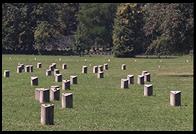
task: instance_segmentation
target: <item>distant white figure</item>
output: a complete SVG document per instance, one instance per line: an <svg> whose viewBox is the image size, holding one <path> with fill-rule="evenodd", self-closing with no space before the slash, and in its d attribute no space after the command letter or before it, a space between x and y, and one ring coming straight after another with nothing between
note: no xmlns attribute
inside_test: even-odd
<svg viewBox="0 0 196 134"><path fill-rule="evenodd" d="M36 57L33 59L36 60Z"/></svg>
<svg viewBox="0 0 196 134"><path fill-rule="evenodd" d="M162 67L160 66L159 64L158 68Z"/></svg>
<svg viewBox="0 0 196 134"><path fill-rule="evenodd" d="M110 59L108 59L108 62L110 62Z"/></svg>
<svg viewBox="0 0 196 134"><path fill-rule="evenodd" d="M190 60L186 60L187 64L189 61Z"/></svg>
<svg viewBox="0 0 196 134"><path fill-rule="evenodd" d="M84 60L87 61L87 59Z"/></svg>
<svg viewBox="0 0 196 134"><path fill-rule="evenodd" d="M8 58L11 60L11 57Z"/></svg>
<svg viewBox="0 0 196 134"><path fill-rule="evenodd" d="M59 61L61 61L61 58L59 58Z"/></svg>
<svg viewBox="0 0 196 134"><path fill-rule="evenodd" d="M136 63L136 60L135 61Z"/></svg>

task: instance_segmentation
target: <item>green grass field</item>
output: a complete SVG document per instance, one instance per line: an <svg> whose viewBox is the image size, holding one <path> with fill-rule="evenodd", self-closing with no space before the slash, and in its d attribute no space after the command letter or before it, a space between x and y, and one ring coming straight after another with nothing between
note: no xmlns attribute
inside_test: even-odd
<svg viewBox="0 0 196 134"><path fill-rule="evenodd" d="M83 57L73 56L39 56L17 55L2 55L2 126L2 130L54 130L58 131L65 130L91 130L95 131L104 130L108 131L118 130L143 131L153 130L157 131L162 130L169 130L173 131L177 130L185 130L189 131L193 130L193 60L191 56L186 56L169 59L162 59L160 63L160 59L128 58L115 58L111 56L87 56ZM70 75L78 75L78 85L71 85L71 90L61 91L61 92L69 92L73 93L73 109L61 109L61 101L50 102L54 104L54 125L44 126L40 123L40 103L34 99L35 88L38 87L48 88L52 85L57 85L61 86L61 82L57 83L54 80L54 76L45 77L45 71L52 62L57 62L57 67L63 76L63 79L69 79ZM140 74L144 70L151 72L151 77L154 95L149 97L143 97L143 86L136 84L138 74ZM169 103L169 94L171 90L180 90L182 106L178 107L172 107ZM97 77L92 71L94 65L104 64L105 63L109 63L109 70L105 72L103 79L98 79ZM134 75L135 84L130 86L129 89L120 89L120 82L121 78L125 78L129 73ZM16 71L16 67L19 62L25 64L32 64L34 67L34 72L17 74ZM39 86L30 86L30 76L38 76L39 80ZM3 72L3 71L7 69L11 71L10 78L3 78ZM81 72L83 64L88 66L88 74L82 74ZM67 63L68 69L63 71L61 68L62 63ZM36 66L37 61L42 63L42 68L37 70ZM127 64L127 70L121 70L121 64ZM186 60L190 60L187 64ZM58 61L60 57L62 60ZM109 58L111 61L107 62Z"/></svg>

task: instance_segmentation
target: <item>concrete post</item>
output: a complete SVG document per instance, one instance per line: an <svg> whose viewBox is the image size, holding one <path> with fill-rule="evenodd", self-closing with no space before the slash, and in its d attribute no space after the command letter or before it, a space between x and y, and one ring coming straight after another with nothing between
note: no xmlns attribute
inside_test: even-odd
<svg viewBox="0 0 196 134"><path fill-rule="evenodd" d="M63 80L62 83L62 90L70 89L70 80Z"/></svg>
<svg viewBox="0 0 196 134"><path fill-rule="evenodd" d="M41 68L42 66L42 64L41 63L37 63L37 68Z"/></svg>
<svg viewBox="0 0 196 134"><path fill-rule="evenodd" d="M22 66L17 66L17 73L22 73Z"/></svg>
<svg viewBox="0 0 196 134"><path fill-rule="evenodd" d="M50 65L49 68L51 71L54 71L54 66L52 65Z"/></svg>
<svg viewBox="0 0 196 134"><path fill-rule="evenodd" d="M87 69L88 67L87 66L83 66L82 69L82 73L87 73Z"/></svg>
<svg viewBox="0 0 196 134"><path fill-rule="evenodd" d="M41 107L41 124L44 125L53 125L54 123L54 104L42 104Z"/></svg>
<svg viewBox="0 0 196 134"><path fill-rule="evenodd" d="M144 76L144 81L146 82L150 82L151 81L150 76L151 76L150 73L145 73Z"/></svg>
<svg viewBox="0 0 196 134"><path fill-rule="evenodd" d="M73 108L73 94L71 93L62 93L62 108Z"/></svg>
<svg viewBox="0 0 196 134"><path fill-rule="evenodd" d="M37 85L38 85L38 77L31 77L31 84L32 86Z"/></svg>
<svg viewBox="0 0 196 134"><path fill-rule="evenodd" d="M93 73L98 73L98 66L93 66Z"/></svg>
<svg viewBox="0 0 196 134"><path fill-rule="evenodd" d="M46 76L51 76L52 75L52 71L49 69L47 70L46 71Z"/></svg>
<svg viewBox="0 0 196 134"><path fill-rule="evenodd" d="M60 100L60 88L58 88L52 87L50 90L50 101L56 100Z"/></svg>
<svg viewBox="0 0 196 134"><path fill-rule="evenodd" d="M121 67L122 70L126 70L126 65L124 64L122 64Z"/></svg>
<svg viewBox="0 0 196 134"><path fill-rule="evenodd" d="M128 88L128 79L121 79L121 88L124 89Z"/></svg>
<svg viewBox="0 0 196 134"><path fill-rule="evenodd" d="M98 65L98 71L102 72L103 70L103 65Z"/></svg>
<svg viewBox="0 0 196 134"><path fill-rule="evenodd" d="M127 75L128 83L129 84L134 84L134 75Z"/></svg>
<svg viewBox="0 0 196 134"><path fill-rule="evenodd" d="M43 103L51 101L50 100L50 90L48 89L42 89L44 90L40 90L40 100L39 98L40 103Z"/></svg>
<svg viewBox="0 0 196 134"><path fill-rule="evenodd" d="M70 76L70 84L77 84L77 76Z"/></svg>
<svg viewBox="0 0 196 134"><path fill-rule="evenodd" d="M137 83L141 85L145 84L144 83L144 76L142 75L138 75L138 79Z"/></svg>
<svg viewBox="0 0 196 134"><path fill-rule="evenodd" d="M108 70L108 64L106 62L104 65L104 70Z"/></svg>
<svg viewBox="0 0 196 134"><path fill-rule="evenodd" d="M97 74L97 78L104 78L104 72L100 72L100 70Z"/></svg>
<svg viewBox="0 0 196 134"><path fill-rule="evenodd" d="M24 64L20 64L18 65L22 67L22 71L25 67Z"/></svg>
<svg viewBox="0 0 196 134"><path fill-rule="evenodd" d="M30 72L30 67L31 66L27 65L25 67L25 72Z"/></svg>
<svg viewBox="0 0 196 134"><path fill-rule="evenodd" d="M152 96L153 94L153 88L152 84L145 84L144 87L144 96Z"/></svg>
<svg viewBox="0 0 196 134"><path fill-rule="evenodd" d="M39 100L40 98L40 91L45 89L43 88L35 88L35 100L41 101Z"/></svg>
<svg viewBox="0 0 196 134"><path fill-rule="evenodd" d="M67 69L67 64L62 64L62 69Z"/></svg>
<svg viewBox="0 0 196 134"><path fill-rule="evenodd" d="M10 77L10 70L4 70L4 77Z"/></svg>
<svg viewBox="0 0 196 134"><path fill-rule="evenodd" d="M170 105L173 106L181 106L181 91L170 91Z"/></svg>
<svg viewBox="0 0 196 134"><path fill-rule="evenodd" d="M29 65L30 69L30 72L33 72L33 65Z"/></svg>
<svg viewBox="0 0 196 134"><path fill-rule="evenodd" d="M62 82L62 75L60 74L56 74L55 77L55 82Z"/></svg>

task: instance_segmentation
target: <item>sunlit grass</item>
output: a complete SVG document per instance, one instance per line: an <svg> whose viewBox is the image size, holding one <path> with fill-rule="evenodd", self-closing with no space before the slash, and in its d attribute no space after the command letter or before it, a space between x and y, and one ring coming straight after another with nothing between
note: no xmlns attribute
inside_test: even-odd
<svg viewBox="0 0 196 134"><path fill-rule="evenodd" d="M83 57L73 56L44 56L10 55L3 55L2 62L2 72L6 69L10 70L11 72L10 78L4 78L2 73L2 130L75 130L158 130L193 130L193 76L181 77L177 74L193 75L193 59L189 56L178 57L170 59L160 59L128 58L116 58L109 56L87 56ZM54 119L54 125L46 126L41 125L40 120L40 103L34 99L34 93L35 87L42 87L47 88L53 85L57 85L61 86L61 82L56 83L53 76L47 77L45 75L46 68L53 62L57 63L57 67L63 76L63 79L69 79L70 75L78 75L78 84L71 86L71 90L61 92L73 92L73 109L61 109L61 101L54 101L55 108ZM150 71L154 91L154 95L149 97L143 97L143 86L136 84L137 76L144 70ZM182 91L182 107L171 107L169 104L169 94L170 90L178 90ZM104 64L105 63L109 63L109 70L105 72L103 79L98 79L92 70L94 65ZM134 74L135 84L130 86L129 89L124 90L120 88L120 82L121 78L126 78L128 74ZM34 72L17 74L16 71L16 67L19 62L25 64L32 64L34 67ZM30 86L30 76L38 76L39 80L39 86ZM88 74L81 74L83 64L84 65L88 66ZM68 69L62 71L61 67L63 63L67 63ZM37 70L36 66L37 61L42 63L42 68ZM127 64L127 70L121 70L121 64ZM175 77L170 75L176 74ZM62 61L58 61L60 57ZM185 62L188 58L189 62ZM107 62L109 58L111 61Z"/></svg>

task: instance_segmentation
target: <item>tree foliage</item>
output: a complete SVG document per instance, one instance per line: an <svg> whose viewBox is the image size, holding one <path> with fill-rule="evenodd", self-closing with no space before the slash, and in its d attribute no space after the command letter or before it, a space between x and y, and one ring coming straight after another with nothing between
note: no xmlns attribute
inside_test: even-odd
<svg viewBox="0 0 196 134"><path fill-rule="evenodd" d="M128 3L124 4L120 4L117 10L116 16L114 24L113 37L113 41L114 47L113 45L114 56L119 57L134 57L134 56L142 51L144 34L142 29L144 24L143 20L143 16L142 5L138 4L133 4Z"/></svg>
<svg viewBox="0 0 196 134"><path fill-rule="evenodd" d="M11 53L25 53L30 54L45 51L55 52L57 50L69 51L76 54L81 54L93 48L113 49L114 56L119 57L133 57L138 54L152 54L161 55L182 54L186 54L193 49L193 42L194 28L193 3L115 3L2 3L2 41L3 53L8 51Z"/></svg>

